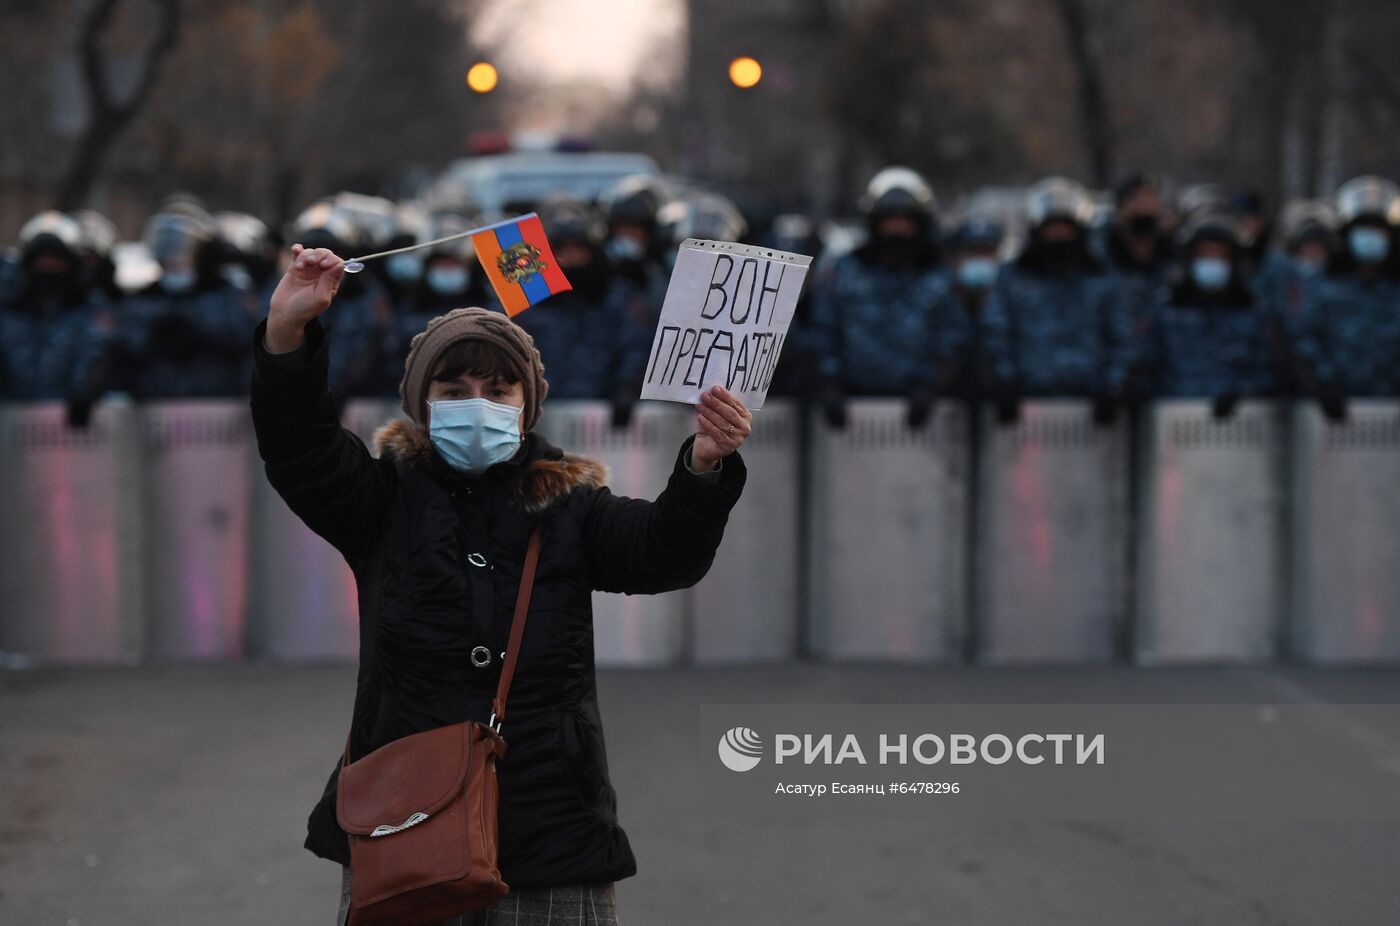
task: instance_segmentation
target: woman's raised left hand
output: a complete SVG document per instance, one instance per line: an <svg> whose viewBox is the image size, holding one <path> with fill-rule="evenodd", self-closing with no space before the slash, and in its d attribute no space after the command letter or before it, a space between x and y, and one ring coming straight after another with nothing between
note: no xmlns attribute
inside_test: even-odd
<svg viewBox="0 0 1400 926"><path fill-rule="evenodd" d="M692 458L695 470L702 472L713 469L717 461L735 451L752 432L752 415L740 398L717 384L703 394L696 406L698 417L698 426L692 450Z"/></svg>

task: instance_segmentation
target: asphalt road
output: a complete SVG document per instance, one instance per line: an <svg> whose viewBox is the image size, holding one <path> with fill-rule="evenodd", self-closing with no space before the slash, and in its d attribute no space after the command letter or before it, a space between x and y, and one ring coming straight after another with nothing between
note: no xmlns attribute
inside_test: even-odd
<svg viewBox="0 0 1400 926"><path fill-rule="evenodd" d="M620 816L639 860L639 874L617 885L622 924L922 923L970 926L1170 924L1374 926L1400 922L1400 824L1075 824L992 822L948 827L924 821L756 825L708 820L687 811L686 793L697 785L695 729L700 703L1213 702L1400 702L1400 672L1224 669L953 669L809 665L601 672L599 685ZM0 923L20 925L331 924L338 898L340 869L302 849L305 819L343 742L354 684L353 668L245 665L0 671Z"/></svg>

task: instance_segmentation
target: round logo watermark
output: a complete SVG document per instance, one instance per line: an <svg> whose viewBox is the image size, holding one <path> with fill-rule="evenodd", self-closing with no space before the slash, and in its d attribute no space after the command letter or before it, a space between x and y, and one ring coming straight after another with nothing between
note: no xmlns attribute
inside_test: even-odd
<svg viewBox="0 0 1400 926"><path fill-rule="evenodd" d="M732 771L743 772L754 768L762 758L763 748L761 737L752 729L745 727L735 727L728 730L720 739L718 746L719 756L724 765Z"/></svg>

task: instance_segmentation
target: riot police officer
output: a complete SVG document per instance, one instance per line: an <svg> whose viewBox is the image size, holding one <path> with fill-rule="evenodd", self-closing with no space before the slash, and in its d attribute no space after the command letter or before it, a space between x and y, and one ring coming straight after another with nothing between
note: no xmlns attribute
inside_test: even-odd
<svg viewBox="0 0 1400 926"><path fill-rule="evenodd" d="M596 207L575 197L558 195L541 203L538 211L555 257L573 289L555 295L514 317L533 336L545 365L552 399L604 399L612 402L614 427L627 426L640 390L654 330L646 295L629 280L615 273L604 249L606 226Z"/></svg>
<svg viewBox="0 0 1400 926"><path fill-rule="evenodd" d="M949 260L956 299L973 320L979 315L995 282L1001 266L999 255L1005 231L1000 223L986 217L970 217L958 225L948 239Z"/></svg>
<svg viewBox="0 0 1400 926"><path fill-rule="evenodd" d="M671 200L658 211L658 226L668 247L664 255L665 273L668 279L675 263L678 245L690 238L736 242L741 241L748 232L748 223L741 212L731 201L715 193L702 192Z"/></svg>
<svg viewBox="0 0 1400 926"><path fill-rule="evenodd" d="M113 251L117 241L117 229L110 219L94 210L77 210L73 215L81 230L79 252L84 264L86 281L96 295L110 305L122 301L126 295L117 283Z"/></svg>
<svg viewBox="0 0 1400 926"><path fill-rule="evenodd" d="M244 292L256 294L275 282L272 278L275 267L275 251L269 230L261 220L249 214L234 212L220 212L213 217L216 229L214 240L214 262L219 276L236 289Z"/></svg>
<svg viewBox="0 0 1400 926"><path fill-rule="evenodd" d="M811 357L805 347L807 329L811 323L812 285L804 285L799 294L785 341L786 348L782 352L769 384L767 395L799 399L809 391L812 374ZM818 228L810 218L802 214L786 213L774 216L768 228L758 241L760 245L791 253L801 254L813 258L813 264L820 267L824 245Z"/></svg>
<svg viewBox="0 0 1400 926"><path fill-rule="evenodd" d="M1170 281L1172 262L1172 246L1161 181L1153 174L1134 173L1123 179L1116 188L1113 218L1102 236L1096 253L1114 280L1121 310L1128 313L1139 333L1145 331L1153 308L1163 299L1163 290Z"/></svg>
<svg viewBox="0 0 1400 926"><path fill-rule="evenodd" d="M1337 252L1336 236L1337 218L1331 203L1321 200L1298 200L1287 204L1280 214L1279 227L1280 247L1270 248L1255 278L1255 287L1264 302L1264 307L1290 330L1296 327L1303 305L1306 283L1327 272Z"/></svg>
<svg viewBox="0 0 1400 926"><path fill-rule="evenodd" d="M940 262L935 195L923 177L909 168L889 166L870 179L861 202L867 238L858 248L825 263L816 273L810 319L805 338L816 376L814 388L828 423L835 428L845 426L845 396L905 396L908 426L919 427L928 419L936 396L949 391L957 376L969 341L970 326L965 312L954 301L951 283Z"/></svg>
<svg viewBox="0 0 1400 926"><path fill-rule="evenodd" d="M345 274L336 297L337 313L327 321L327 329L334 332L335 348L330 351L329 381L333 395L340 404L351 397L380 395L384 344L393 338L392 307L384 287L372 273ZM330 201L321 201L306 209L291 225L288 238L306 248L327 248L338 254L360 254L373 247L375 242L349 211Z"/></svg>
<svg viewBox="0 0 1400 926"><path fill-rule="evenodd" d="M1144 363L1148 387L1154 396L1211 398L1215 417L1228 417L1241 397L1274 395L1279 391L1281 362L1272 316L1261 307L1246 278L1250 259L1250 238L1240 222L1231 215L1207 212L1190 219L1179 232L1180 264L1170 296L1153 310Z"/></svg>
<svg viewBox="0 0 1400 926"><path fill-rule="evenodd" d="M1162 184L1154 174L1134 172L1120 181L1114 192L1115 201L1113 218L1100 245L1100 256L1110 271L1122 277L1142 280L1150 291L1167 282L1171 263L1171 241L1166 218Z"/></svg>
<svg viewBox="0 0 1400 926"><path fill-rule="evenodd" d="M91 287L81 255L82 229L72 216L48 210L32 218L21 228L12 293L0 308L0 398L35 400L61 399L85 403L83 413L75 415L70 404L69 424L83 424L86 419L86 409L97 394L101 359L106 347L103 313L108 309L98 293Z"/></svg>
<svg viewBox="0 0 1400 926"><path fill-rule="evenodd" d="M653 315L658 316L669 276L664 257L668 244L658 220L658 214L671 197L659 180L647 175L633 175L620 180L604 194L600 201L607 223L606 253L614 272L626 278L647 295L652 305Z"/></svg>
<svg viewBox="0 0 1400 926"><path fill-rule="evenodd" d="M426 256L422 249L389 256L370 265L370 271L376 274L394 307L396 315L409 303L419 297L423 284ZM433 238L433 224L428 215L411 205L401 204L395 209L395 223L389 235L375 250L394 250L419 244ZM462 230L466 230L465 220L461 218ZM395 358L401 367L403 356ZM441 215L455 217L455 212ZM404 356L408 352L405 343Z"/></svg>
<svg viewBox="0 0 1400 926"><path fill-rule="evenodd" d="M1362 175L1340 186L1335 199L1341 245L1327 274L1305 283L1305 299L1297 326L1296 345L1307 385L1333 419L1345 416L1345 396L1400 396L1400 286L1397 282L1397 229L1400 225L1400 187L1388 179Z"/></svg>
<svg viewBox="0 0 1400 926"><path fill-rule="evenodd" d="M157 213L148 221L142 238L162 270L159 279L124 303L116 329L114 345L118 350L117 379L112 385L140 399L242 395L246 388L247 344L256 319L257 305L254 293L236 288L221 273L216 231L212 218L181 211Z"/></svg>
<svg viewBox="0 0 1400 926"><path fill-rule="evenodd" d="M1134 357L1136 339L1131 314L1122 309L1113 283L1090 253L1086 237L1094 206L1084 186L1063 177L1051 177L1034 184L1027 192L1025 206L1029 235L1020 256L1001 270L981 315L981 337L992 382L987 387L997 398L999 418L1004 424L1016 419L1019 397L1083 396L1095 400L1095 420L1105 424L1112 419L1116 403L1123 399Z"/></svg>
<svg viewBox="0 0 1400 926"><path fill-rule="evenodd" d="M1001 268L1000 252L1004 236L1003 225L989 218L973 216L960 223L949 237L948 244L954 300L967 318L969 342L957 391L970 401L980 398L980 388L989 380L985 370L978 370L977 363L984 355L980 342L980 316Z"/></svg>

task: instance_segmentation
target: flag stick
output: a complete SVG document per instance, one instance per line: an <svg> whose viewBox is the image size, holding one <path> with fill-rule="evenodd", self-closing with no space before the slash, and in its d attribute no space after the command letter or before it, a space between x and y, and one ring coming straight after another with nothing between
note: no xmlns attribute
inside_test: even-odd
<svg viewBox="0 0 1400 926"><path fill-rule="evenodd" d="M349 273L357 273L363 270L365 261L431 247L470 236L522 220L535 217L536 213L532 212L429 241L398 248L351 258L344 261L344 270Z"/></svg>

